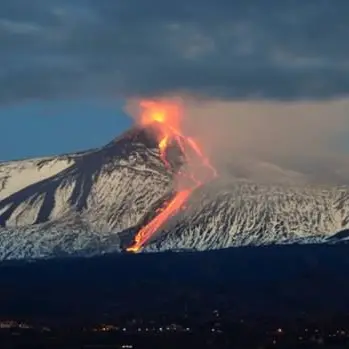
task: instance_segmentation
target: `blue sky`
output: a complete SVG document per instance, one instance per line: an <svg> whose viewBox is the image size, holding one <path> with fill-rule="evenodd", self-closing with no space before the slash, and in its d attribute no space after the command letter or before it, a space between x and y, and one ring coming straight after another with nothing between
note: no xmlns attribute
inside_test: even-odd
<svg viewBox="0 0 349 349"><path fill-rule="evenodd" d="M122 111L122 103L117 103L104 100L96 100L92 101L81 99L74 100L64 100L29 102L0 108L1 131L0 144L0 160L7 160L55 154L87 149L91 147L97 147L105 144L129 127L133 121Z"/></svg>

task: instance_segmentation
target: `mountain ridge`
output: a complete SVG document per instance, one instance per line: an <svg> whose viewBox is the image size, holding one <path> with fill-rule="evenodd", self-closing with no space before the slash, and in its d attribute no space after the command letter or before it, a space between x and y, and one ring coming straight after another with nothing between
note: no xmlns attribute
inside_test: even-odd
<svg viewBox="0 0 349 349"><path fill-rule="evenodd" d="M156 138L156 129L135 127L101 147L81 152L59 156L0 163L0 259L52 257L59 255L91 255L123 250L131 243L137 231L147 223L164 201L173 195L175 188L175 173L183 164L182 154L175 143L170 149L168 156L171 166L166 166L161 159ZM297 175L292 174L279 183L261 183L252 178L239 178L230 174L223 174L194 192L182 210L168 221L145 246L144 251L177 250L185 249L200 250L222 248L231 246L294 243L327 242L328 238L348 228L349 212L346 206L349 190L347 186L332 186L307 183ZM268 169L280 175L281 179L290 172L263 164L264 177L268 179ZM340 233L334 241L341 241Z"/></svg>

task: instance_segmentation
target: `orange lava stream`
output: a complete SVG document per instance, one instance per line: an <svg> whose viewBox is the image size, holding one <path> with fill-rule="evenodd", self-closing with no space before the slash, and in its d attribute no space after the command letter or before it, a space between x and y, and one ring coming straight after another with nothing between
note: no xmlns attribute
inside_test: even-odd
<svg viewBox="0 0 349 349"><path fill-rule="evenodd" d="M191 194L192 190L191 189L187 189L179 192L175 195L173 199L165 203L163 210L152 220L145 226L139 231L135 238L135 243L126 250L132 252L137 252L153 235L168 219L181 209L182 206Z"/></svg>
<svg viewBox="0 0 349 349"><path fill-rule="evenodd" d="M136 234L133 245L126 249L130 252L138 252L152 237L166 221L180 210L188 199L194 190L201 186L204 182L198 178L191 165L192 153L200 160L201 166L205 167L210 173L210 178L216 177L217 173L215 169L204 155L197 143L192 138L184 136L180 130L181 111L180 106L174 103L168 102L143 101L139 104L142 109L141 120L141 125L146 126L153 124L159 129L158 139L158 145L161 159L167 168L172 168L166 157L166 150L173 140L176 142L184 156L189 169L186 173L179 171L176 176L187 179L190 183L189 188L179 190L172 199L165 202L157 215Z"/></svg>

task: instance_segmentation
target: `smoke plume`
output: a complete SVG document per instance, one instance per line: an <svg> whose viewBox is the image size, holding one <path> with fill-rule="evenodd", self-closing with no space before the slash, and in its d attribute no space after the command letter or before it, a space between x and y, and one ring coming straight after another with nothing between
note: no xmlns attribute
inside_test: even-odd
<svg viewBox="0 0 349 349"><path fill-rule="evenodd" d="M339 182L346 181L349 170L347 151L349 143L345 144L349 122L349 99L345 99L317 102L276 102L256 101L242 102L200 101L192 99L186 103L184 120L186 131L197 138L211 158L217 164L230 164L242 159L253 159L255 165L268 163L272 166L276 166L283 170L292 171L326 181L331 180Z"/></svg>
<svg viewBox="0 0 349 349"><path fill-rule="evenodd" d="M349 125L349 99L339 99L330 101L288 102L255 101L241 102L200 99L186 96L169 99L183 104L183 129L186 134L194 137L200 144L206 153L221 173L232 167L236 168L256 180L273 180L280 178L305 182L313 180L324 182L346 183L349 176L349 160L346 154L349 142L346 146L346 132ZM137 119L138 111L137 106L139 102L133 99L127 104L127 111Z"/></svg>

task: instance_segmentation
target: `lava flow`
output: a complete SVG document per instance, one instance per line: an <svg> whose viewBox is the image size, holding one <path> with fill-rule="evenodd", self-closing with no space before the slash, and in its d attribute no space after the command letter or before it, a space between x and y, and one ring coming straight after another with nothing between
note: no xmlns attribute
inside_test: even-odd
<svg viewBox="0 0 349 349"><path fill-rule="evenodd" d="M172 102L159 102L146 100L139 103L142 111L140 121L143 127L153 125L157 131L158 141L158 146L161 158L167 168L171 169L171 166L166 157L169 145L175 142L180 149L182 153L187 167L185 171L180 170L176 175L179 182L186 182L187 184L185 188L178 189L173 198L165 202L155 217L136 234L133 245L126 250L132 252L138 252L142 247L158 230L166 221L180 210L188 199L194 190L201 186L205 182L217 176L217 172L204 155L197 143L193 139L182 134L180 127L181 119L182 115L180 105ZM205 168L209 177L204 180L199 178L199 173L193 169L198 168L197 163L201 168ZM200 169L200 176L202 171Z"/></svg>

